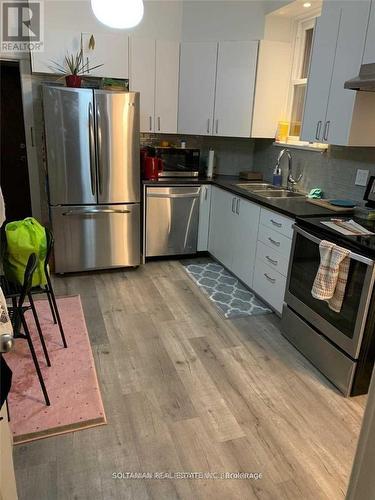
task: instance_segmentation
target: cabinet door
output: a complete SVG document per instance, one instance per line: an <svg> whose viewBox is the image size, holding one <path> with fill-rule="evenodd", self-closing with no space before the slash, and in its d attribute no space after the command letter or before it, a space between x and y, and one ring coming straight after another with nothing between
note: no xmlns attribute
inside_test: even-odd
<svg viewBox="0 0 375 500"><path fill-rule="evenodd" d="M301 140L322 142L332 74L332 70L334 63L336 46L341 14L340 2L332 2L328 1L323 4L322 15L318 18L315 31L313 47L311 59L310 71L305 102L302 128L301 133Z"/></svg>
<svg viewBox="0 0 375 500"><path fill-rule="evenodd" d="M258 42L254 41L247 41L243 42L220 42L218 48L218 56L216 85L215 106L214 127L213 131L214 135L240 137L250 137L254 97L255 81L257 60Z"/></svg>
<svg viewBox="0 0 375 500"><path fill-rule="evenodd" d="M199 216L198 238L197 251L207 251L208 249L209 226L210 222L211 191L211 186L205 185L201 187L200 197Z"/></svg>
<svg viewBox="0 0 375 500"><path fill-rule="evenodd" d="M177 133L178 88L179 74L179 43L174 41L162 41L156 40L156 69L155 92L155 132L166 133Z"/></svg>
<svg viewBox="0 0 375 500"><path fill-rule="evenodd" d="M350 90L344 88L345 81L358 74L360 69L365 42L366 31L369 15L370 1L342 1L341 17L339 33L337 41L336 52L327 110L324 141L336 145L348 145L353 113L356 97L356 93Z"/></svg>
<svg viewBox="0 0 375 500"><path fill-rule="evenodd" d="M140 132L155 132L155 127L154 121L155 109L154 105L155 103L155 39L130 38L130 45L129 84L132 91L140 92Z"/></svg>
<svg viewBox="0 0 375 500"><path fill-rule="evenodd" d="M213 130L213 119L215 88L216 67L217 53L217 43L205 42L190 42L186 43L182 43L180 49L180 73L179 96L178 123L178 132L185 134L211 135Z"/></svg>
<svg viewBox="0 0 375 500"><path fill-rule="evenodd" d="M234 232L231 244L233 247L233 259L232 270L234 274L250 287L252 286L255 260L256 255L257 237L260 213L260 206L243 199L237 197L235 210L236 214L234 221Z"/></svg>
<svg viewBox="0 0 375 500"><path fill-rule="evenodd" d="M236 197L230 193L219 188L213 187L211 201L210 223L209 238L209 252L228 269L232 269L233 257L233 222L236 216L235 211L235 207Z"/></svg>
<svg viewBox="0 0 375 500"><path fill-rule="evenodd" d="M85 73L89 76L117 78L129 78L128 49L128 36L121 31L115 34L101 33L82 33L84 61L89 63L90 67L103 64L99 67ZM92 35L95 43L93 50L89 48L89 42Z"/></svg>
<svg viewBox="0 0 375 500"><path fill-rule="evenodd" d="M64 61L66 54L75 54L79 52L81 44L80 39L80 33L76 31L69 31L69 29L63 30L45 30L45 40L43 52L37 52L31 51L31 61L32 71L38 73L56 73L55 62L64 67L66 66Z"/></svg>
<svg viewBox="0 0 375 500"><path fill-rule="evenodd" d="M363 60L363 64L369 64L375 62L375 2L373 1L371 6L371 10L369 19L368 28L366 39L366 43L364 53Z"/></svg>

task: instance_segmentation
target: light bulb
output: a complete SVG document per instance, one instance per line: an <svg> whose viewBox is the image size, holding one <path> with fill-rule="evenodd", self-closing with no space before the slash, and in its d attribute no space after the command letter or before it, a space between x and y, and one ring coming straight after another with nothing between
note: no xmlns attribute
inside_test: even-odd
<svg viewBox="0 0 375 500"><path fill-rule="evenodd" d="M144 11L143 0L91 0L91 6L94 13L98 20L104 24L112 28L124 29L133 27L139 24L143 17Z"/></svg>
<svg viewBox="0 0 375 500"><path fill-rule="evenodd" d="M307 8L311 7L311 3L309 2L305 2L303 5L303 7Z"/></svg>

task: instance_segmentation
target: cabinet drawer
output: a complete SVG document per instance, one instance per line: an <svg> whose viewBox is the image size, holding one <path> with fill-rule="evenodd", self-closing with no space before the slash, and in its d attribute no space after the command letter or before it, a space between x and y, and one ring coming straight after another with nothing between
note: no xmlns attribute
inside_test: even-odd
<svg viewBox="0 0 375 500"><path fill-rule="evenodd" d="M289 238L292 238L293 232L292 226L294 222L294 220L287 217L281 215L277 213L266 209L261 209L260 223L267 227L271 228Z"/></svg>
<svg viewBox="0 0 375 500"><path fill-rule="evenodd" d="M281 254L277 251L270 247L259 241L257 243L257 247L256 260L262 261L273 269L278 271L281 275L287 276L288 267L288 263L289 263L288 259Z"/></svg>
<svg viewBox="0 0 375 500"><path fill-rule="evenodd" d="M287 259L289 259L291 248L292 240L278 232L270 228L260 224L258 234L258 240L277 251L282 256Z"/></svg>
<svg viewBox="0 0 375 500"><path fill-rule="evenodd" d="M261 297L280 314L282 313L282 309L286 284L286 277L280 274L262 261L258 259L256 260L253 284L253 290Z"/></svg>

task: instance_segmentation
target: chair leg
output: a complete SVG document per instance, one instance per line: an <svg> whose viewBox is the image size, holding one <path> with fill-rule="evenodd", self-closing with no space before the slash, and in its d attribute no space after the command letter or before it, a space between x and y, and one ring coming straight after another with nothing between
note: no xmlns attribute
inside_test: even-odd
<svg viewBox="0 0 375 500"><path fill-rule="evenodd" d="M29 330L25 319L23 313L20 313L21 319L22 324L24 331L28 344L33 360L34 364L38 377L39 381L44 397L46 405L50 407L50 402L46 388L40 368L34 348L31 338Z"/></svg>
<svg viewBox="0 0 375 500"><path fill-rule="evenodd" d="M59 328L60 333L63 343L64 348L67 348L67 344L62 324L57 304L52 285L49 274L47 273L46 272L46 276L48 287L49 292L48 296L50 294L57 321Z"/></svg>
<svg viewBox="0 0 375 500"><path fill-rule="evenodd" d="M46 291L47 296L51 312L53 319L54 324L57 324L56 314L54 308L51 298L51 292L48 286L47 286L45 291Z"/></svg>
<svg viewBox="0 0 375 500"><path fill-rule="evenodd" d="M35 323L37 328L38 333L45 357L47 364L50 368L51 364L45 342L40 324L34 302L31 293L29 293L28 296Z"/></svg>

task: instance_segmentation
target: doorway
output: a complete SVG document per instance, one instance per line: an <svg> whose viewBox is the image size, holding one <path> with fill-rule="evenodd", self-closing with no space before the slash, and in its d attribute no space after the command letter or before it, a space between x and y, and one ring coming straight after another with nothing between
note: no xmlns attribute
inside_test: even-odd
<svg viewBox="0 0 375 500"><path fill-rule="evenodd" d="M7 221L19 220L28 217L32 214L25 133L22 96L20 68L18 61L10 61L0 60L0 67L0 154L0 182L5 204Z"/></svg>

